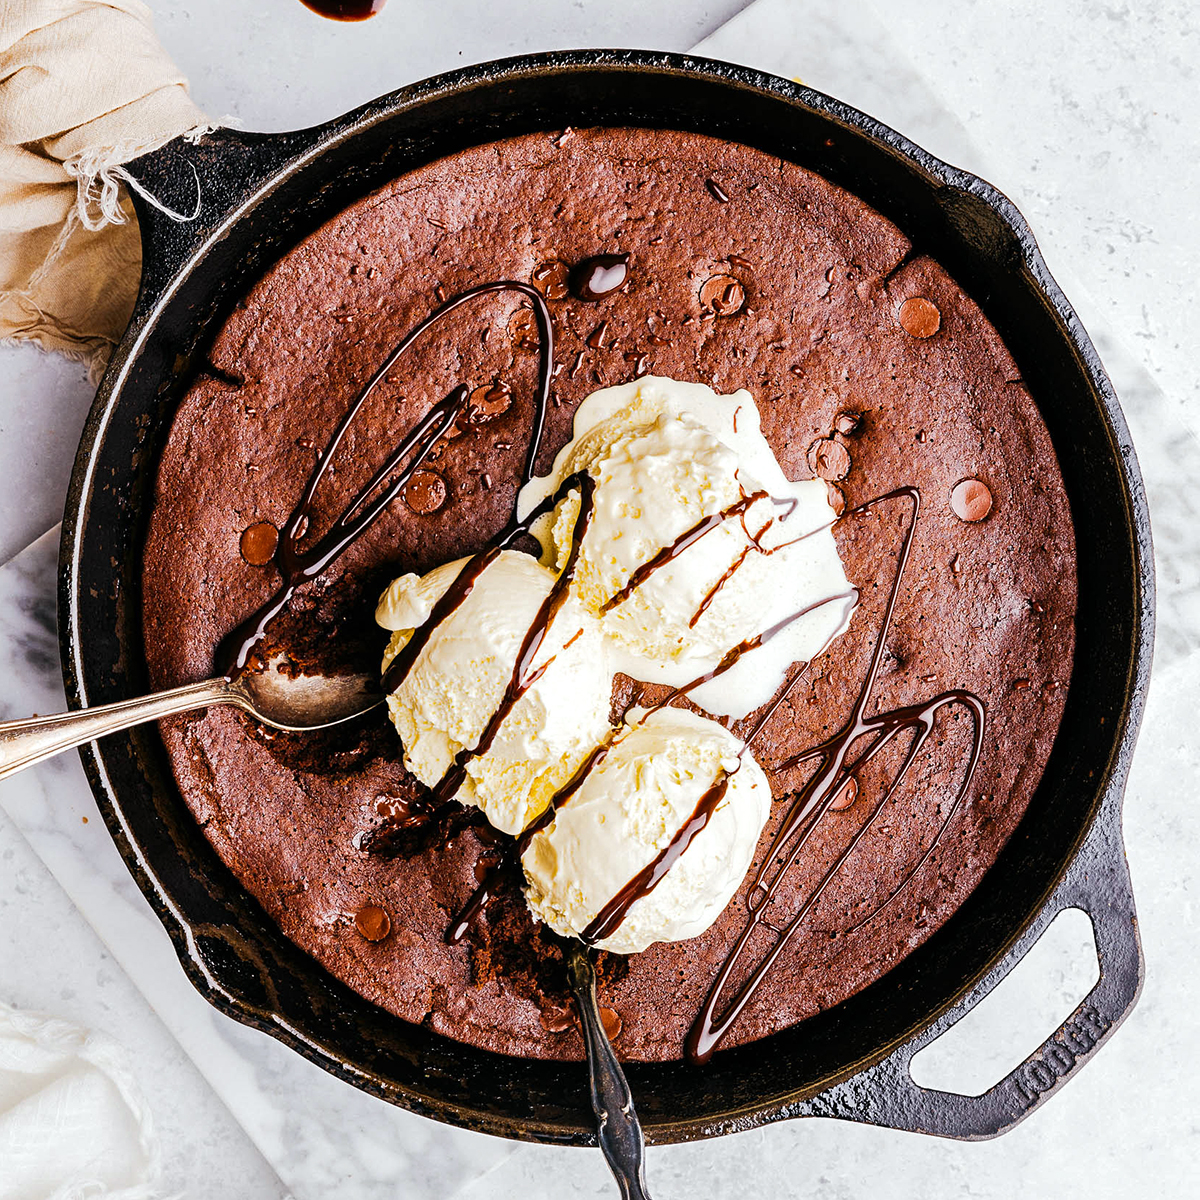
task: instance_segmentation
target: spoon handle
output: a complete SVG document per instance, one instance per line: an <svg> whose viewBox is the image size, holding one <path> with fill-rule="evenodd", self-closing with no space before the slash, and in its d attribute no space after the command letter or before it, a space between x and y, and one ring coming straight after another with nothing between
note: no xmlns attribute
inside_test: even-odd
<svg viewBox="0 0 1200 1200"><path fill-rule="evenodd" d="M36 717L0 723L0 779L69 749L108 734L115 733L139 724L220 702L238 702L226 679L216 678L143 697L46 717Z"/></svg>
<svg viewBox="0 0 1200 1200"><path fill-rule="evenodd" d="M597 998L595 972L588 952L582 944L576 942L571 949L568 962L569 981L579 1006L588 1061L591 1102L597 1121L598 1143L619 1186L622 1200L650 1200L645 1177L645 1143L642 1129L635 1110L631 1090L603 1027Z"/></svg>

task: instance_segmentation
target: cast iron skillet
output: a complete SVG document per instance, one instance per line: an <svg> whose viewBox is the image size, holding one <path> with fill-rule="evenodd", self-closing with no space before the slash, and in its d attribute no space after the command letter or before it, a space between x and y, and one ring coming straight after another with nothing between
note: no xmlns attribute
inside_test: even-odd
<svg viewBox="0 0 1200 1200"><path fill-rule="evenodd" d="M185 212L202 196L197 220L176 224L136 198L145 252L142 288L133 319L104 376L77 458L63 525L60 583L62 651L68 695L75 706L116 700L147 689L139 614L140 558L157 455L179 398L232 305L275 259L347 204L419 164L482 141L569 125L641 125L691 130L737 140L811 168L866 200L951 271L1004 336L1048 425L1061 462L1078 540L1079 601L1076 660L1060 734L1028 812L992 870L944 927L875 984L830 1010L766 1041L719 1053L705 1070L677 1064L630 1065L629 1074L649 1140L660 1143L710 1136L793 1116L822 1115L962 1138L987 1138L1008 1129L1063 1084L1127 1014L1139 992L1143 967L1120 829L1121 801L1151 663L1154 579L1146 502L1125 422L1093 346L1047 270L1022 216L988 184L941 163L885 126L823 94L742 67L667 54L598 50L547 54L477 66L410 86L315 129L273 136L223 130L192 145L178 141L130 166L141 186ZM583 1067L496 1056L395 1019L349 990L283 937L222 864L183 804L156 731L144 728L83 749L83 760L102 813L130 869L171 935L188 977L217 1008L278 1038L332 1073L395 1104L465 1127L530 1140L583 1144L595 1141ZM1099 950L1101 979L1053 1037L996 1086L976 1098L920 1089L909 1078L908 1060L997 985L1059 911L1073 905L1090 913Z"/></svg>

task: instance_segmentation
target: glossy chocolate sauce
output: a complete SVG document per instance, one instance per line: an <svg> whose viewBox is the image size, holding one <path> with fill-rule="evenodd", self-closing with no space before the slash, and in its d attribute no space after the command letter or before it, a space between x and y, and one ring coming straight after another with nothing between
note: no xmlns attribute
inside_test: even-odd
<svg viewBox="0 0 1200 1200"><path fill-rule="evenodd" d="M714 799L707 791L692 815L657 859L628 883L581 935L581 940L596 941L612 934L635 902L650 893L706 823L725 792L724 785ZM853 607L858 601L857 588L809 604L728 651L716 668L673 690L638 719L641 725L651 714L731 669L745 654L764 645L794 621L838 599ZM522 858L536 834L549 827L561 807L578 791L593 769L601 763L619 736L615 736L593 750L569 782L552 797L545 810L521 833L515 843L516 859ZM637 570L643 573L637 583L643 583L657 567L665 564L717 525L736 516L744 522L745 511L768 493L757 491L718 513L706 516L683 533L673 544ZM460 940L491 897L505 868L500 864L488 873L449 926L445 939L451 943ZM746 550L757 548L763 553L772 553L830 527L829 522L769 551L757 545L774 518L755 534L746 533L752 543ZM543 511L553 511L573 481L568 478L556 493L531 513L523 524L531 525ZM573 571L582 536L579 527L583 516L582 508L567 569ZM765 712L742 749L742 753L781 701L782 695ZM787 507L785 517L795 510L795 499L771 500L774 504ZM589 934L604 915L603 932ZM622 597L633 589L627 587L617 594ZM425 625L434 625L434 612ZM602 612L613 606L611 599Z"/></svg>
<svg viewBox="0 0 1200 1200"><path fill-rule="evenodd" d="M544 429L553 363L553 339L550 313L540 292L524 283L502 280L466 290L443 303L396 344L357 395L329 441L303 491L296 507L280 531L273 558L283 584L273 597L226 636L216 650L216 671L231 677L246 669L271 620L280 613L300 585L316 577L369 528L414 476L435 444L462 416L472 389L461 383L421 418L386 462L362 488L328 531L305 551L300 546L308 534L313 497L347 431L373 391L411 344L444 316L478 296L512 290L531 300L539 337L539 377L530 439L522 479L531 478ZM369 497L382 487L373 501Z"/></svg>
<svg viewBox="0 0 1200 1200"><path fill-rule="evenodd" d="M320 15L333 20L351 22L364 20L372 16L383 8L388 0L301 0L305 7Z"/></svg>
<svg viewBox="0 0 1200 1200"><path fill-rule="evenodd" d="M481 756L489 750L503 723L524 694L541 676L554 660L553 655L535 669L533 664L554 618L566 601L575 572L582 540L589 528L593 512L594 481L589 473L581 472L568 478L546 504L546 511L551 511L571 490L578 489L582 498L572 535L572 546L566 565L540 606L534 621L526 633L516 659L511 677L501 701L474 746L462 748L441 780L433 789L434 798L441 803L454 796L465 779L467 763L473 758ZM541 505L523 521L511 526L516 532L527 532L529 525L541 515ZM432 614L425 626L433 627Z"/></svg>
<svg viewBox="0 0 1200 1200"><path fill-rule="evenodd" d="M896 790L932 732L938 710L956 703L968 708L974 719L973 743L962 784L931 845L884 903L853 928L859 928L888 908L927 862L957 811L971 783L982 746L986 709L982 699L962 689L944 692L927 701L869 717L864 715L875 685L919 515L920 495L916 488L900 488L846 512L846 518L879 503L906 498L912 504L912 516L903 540L883 622L861 691L843 728L821 743L779 764L778 771L816 760L817 771L799 793L757 872L748 903L750 918L722 966L684 1045L687 1055L695 1063L705 1063L759 988L774 962L795 935L834 876L839 872ZM917 731L896 776L865 821L767 951L722 1010L717 1011L723 994L782 879L799 857L822 816L829 810L860 769L904 730ZM871 740L848 762L850 747L865 735ZM794 677L776 703L792 690L801 676ZM797 841L785 858L780 855L794 837Z"/></svg>
<svg viewBox="0 0 1200 1200"><path fill-rule="evenodd" d="M667 846L611 899L581 933L580 938L585 944L592 945L614 933L635 903L650 894L687 849L693 840L706 826L728 789L730 774L723 774L702 795L691 815L676 832Z"/></svg>
<svg viewBox="0 0 1200 1200"><path fill-rule="evenodd" d="M605 602L601 609L602 616L621 604L661 568L677 558L702 537L731 518L742 515L757 501L768 498L768 492L758 491L742 498L728 508L706 516L679 535L676 539L634 570L624 586Z"/></svg>

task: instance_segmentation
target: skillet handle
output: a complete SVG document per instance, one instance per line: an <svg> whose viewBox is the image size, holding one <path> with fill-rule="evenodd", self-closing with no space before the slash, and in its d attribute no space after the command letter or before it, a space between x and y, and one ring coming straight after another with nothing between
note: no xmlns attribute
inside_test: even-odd
<svg viewBox="0 0 1200 1200"><path fill-rule="evenodd" d="M965 1140L984 1140L1008 1131L1056 1093L1112 1034L1136 1003L1144 977L1144 964L1127 863L1120 831L1121 782L1111 787L1078 854L1033 925L974 990L927 1029L884 1060L817 1097L806 1113ZM923 1088L914 1083L909 1068L913 1056L961 1018L1009 973L1062 910L1075 906L1092 919L1101 977L1086 998L1049 1038L1010 1073L978 1097Z"/></svg>
<svg viewBox="0 0 1200 1200"><path fill-rule="evenodd" d="M191 143L182 137L125 164L123 170L132 181L128 189L138 218L143 254L143 274L134 319L160 297L180 267L213 238L229 220L289 162L296 160L320 140L322 131L317 129L275 134L250 133L221 127Z"/></svg>

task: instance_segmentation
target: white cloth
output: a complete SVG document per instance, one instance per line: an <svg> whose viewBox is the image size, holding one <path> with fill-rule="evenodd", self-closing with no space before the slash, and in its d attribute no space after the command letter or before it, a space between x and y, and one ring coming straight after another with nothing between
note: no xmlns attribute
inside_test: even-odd
<svg viewBox="0 0 1200 1200"><path fill-rule="evenodd" d="M46 1016L15 1010L0 1002L0 1200L159 1200L159 1157L149 1113L129 1069L125 1050L110 1038Z"/></svg>

